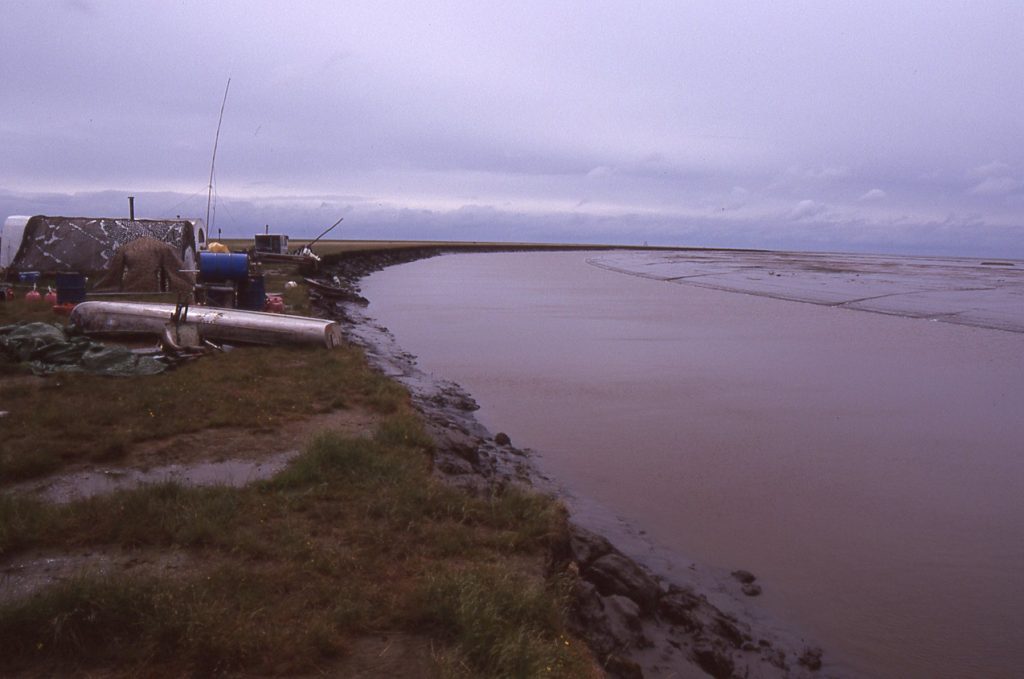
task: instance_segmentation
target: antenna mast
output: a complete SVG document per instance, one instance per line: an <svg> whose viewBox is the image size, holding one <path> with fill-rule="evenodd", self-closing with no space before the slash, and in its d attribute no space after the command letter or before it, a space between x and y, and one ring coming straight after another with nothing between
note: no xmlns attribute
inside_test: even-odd
<svg viewBox="0 0 1024 679"><path fill-rule="evenodd" d="M227 82L220 112L213 151L208 189L208 200L206 218L207 231L209 234L212 227L210 223L210 208L211 206L214 169L221 125L231 80L229 76Z"/></svg>

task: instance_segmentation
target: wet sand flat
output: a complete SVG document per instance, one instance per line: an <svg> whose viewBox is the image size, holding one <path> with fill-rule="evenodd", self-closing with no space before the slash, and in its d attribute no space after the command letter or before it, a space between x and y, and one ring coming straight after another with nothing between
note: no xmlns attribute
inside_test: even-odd
<svg viewBox="0 0 1024 679"><path fill-rule="evenodd" d="M1024 260L881 256L877 255L802 253L705 251L701 252L638 252L603 254L588 260L594 265L637 276L732 292L967 325L1024 332Z"/></svg>
<svg viewBox="0 0 1024 679"><path fill-rule="evenodd" d="M757 604L793 622L841 659L840 668L873 676L1014 676L1024 661L1024 630L1019 623L1024 571L1024 421L1024 333L931 321L938 311L909 317L842 309L847 292L828 292L827 271L813 270L796 288L817 290L813 305L747 289L744 295L687 283L678 269L643 254L522 253L448 256L401 266L370 276L363 285L371 310L426 369L464 385L481 404L480 420L494 431L507 431L516 443L540 450L540 466L574 492L602 503L684 558L726 569L745 568L757 573L766 590ZM986 303L1003 327L1016 322L1011 301L990 293ZM885 285L919 293L923 283L888 271ZM777 280L763 260L736 280ZM838 272L855 280L857 271L847 261ZM596 265L645 274L644 278L611 271ZM941 274L929 290L941 293Z"/></svg>

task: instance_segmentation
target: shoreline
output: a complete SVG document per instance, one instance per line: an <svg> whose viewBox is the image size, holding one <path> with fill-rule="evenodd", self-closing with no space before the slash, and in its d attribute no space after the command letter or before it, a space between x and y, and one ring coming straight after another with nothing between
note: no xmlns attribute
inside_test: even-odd
<svg viewBox="0 0 1024 679"><path fill-rule="evenodd" d="M731 575L689 565L686 579L667 575L673 564L637 531L584 498L576 498L537 470L528 452L513 447L501 433L491 433L472 415L477 406L471 395L454 382L434 378L417 369L415 357L401 348L391 333L363 311L369 302L360 295L359 280L386 267L439 255L470 251L513 252L524 248L490 246L482 248L421 247L345 253L325 261L337 293L327 296L314 292L314 301L329 314L343 320L346 340L363 348L372 367L409 388L415 408L422 414L436 443L435 475L472 493L488 493L507 484L520 484L553 496L569 508L570 536L552 557L552 573L564 568L578 578L573 615L578 634L587 641L609 674L622 677L659 676L675 673L720 676L793 677L846 676L823 660L823 651L765 612L752 613L739 593L746 586L749 592L759 591L750 574L740 570ZM665 559L668 568L652 568L651 558ZM563 250L584 251L611 248L559 247Z"/></svg>

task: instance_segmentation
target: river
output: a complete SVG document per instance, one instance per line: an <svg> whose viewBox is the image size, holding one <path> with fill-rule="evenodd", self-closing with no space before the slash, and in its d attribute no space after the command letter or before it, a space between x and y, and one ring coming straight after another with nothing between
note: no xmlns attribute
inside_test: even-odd
<svg viewBox="0 0 1024 679"><path fill-rule="evenodd" d="M479 421L537 452L537 466L575 494L599 503L644 532L651 542L713 568L753 570L765 590L756 604L799 626L834 656L836 671L880 677L1018 677L1024 661L1024 335L1016 331L1018 269L991 271L976 263L939 262L931 283L916 285L917 262L863 258L830 271L772 260L737 268L733 253L719 257L732 273L718 281L696 254L653 260L645 253L570 253L456 254L389 268L362 281L370 315L382 321L425 370L460 383L480 402ZM867 284L884 314L843 308L847 286ZM1010 283L967 286L950 280L975 273ZM963 300L962 289L984 290L985 302ZM965 310L936 309L936 296Z"/></svg>

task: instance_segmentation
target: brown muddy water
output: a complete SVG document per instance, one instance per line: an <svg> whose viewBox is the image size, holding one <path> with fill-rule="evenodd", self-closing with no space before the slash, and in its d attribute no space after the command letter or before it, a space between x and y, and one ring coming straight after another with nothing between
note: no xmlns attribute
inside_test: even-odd
<svg viewBox="0 0 1024 679"><path fill-rule="evenodd" d="M539 467L575 494L592 498L645 532L651 541L710 567L752 570L765 588L756 604L791 622L825 647L840 671L879 677L1012 677L1024 667L1024 354L1024 334L789 301L625 275L588 264L594 252L450 255L387 269L362 282L371 315L388 327L425 370L462 384L482 405L477 417L492 431L506 431L517 445L537 449Z"/></svg>

